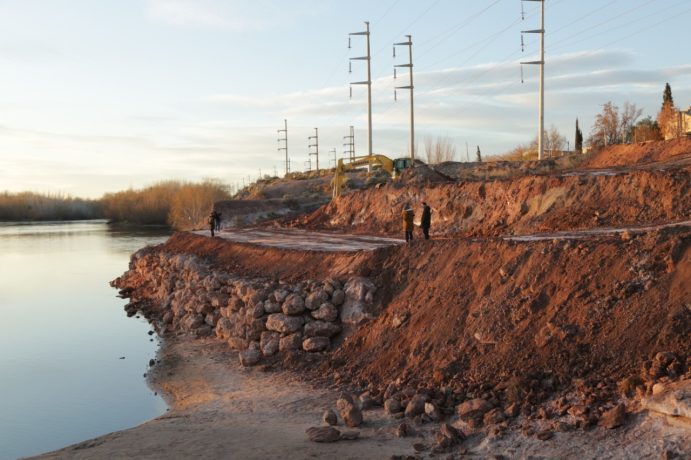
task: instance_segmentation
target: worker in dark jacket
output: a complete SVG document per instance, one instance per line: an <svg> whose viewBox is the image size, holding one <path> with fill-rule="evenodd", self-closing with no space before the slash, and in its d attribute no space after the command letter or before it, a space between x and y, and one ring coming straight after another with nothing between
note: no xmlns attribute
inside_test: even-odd
<svg viewBox="0 0 691 460"><path fill-rule="evenodd" d="M412 241L413 237L414 219L414 212L411 206L408 204L402 212L403 221L403 225L404 229L406 242Z"/></svg>
<svg viewBox="0 0 691 460"><path fill-rule="evenodd" d="M215 235L214 231L216 227L216 212L212 209L207 219L207 222L209 226L211 237L214 237Z"/></svg>
<svg viewBox="0 0 691 460"><path fill-rule="evenodd" d="M423 209L421 217L421 221L420 225L422 229L425 239L429 240L429 231L431 224L431 208L426 202L422 202L423 206Z"/></svg>

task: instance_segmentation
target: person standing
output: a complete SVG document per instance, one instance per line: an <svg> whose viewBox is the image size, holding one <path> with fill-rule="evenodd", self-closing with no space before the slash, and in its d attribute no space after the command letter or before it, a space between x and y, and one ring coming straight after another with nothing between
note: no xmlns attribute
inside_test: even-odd
<svg viewBox="0 0 691 460"><path fill-rule="evenodd" d="M214 210L212 209L208 217L207 222L209 226L211 237L215 236L214 232L216 225L216 214Z"/></svg>
<svg viewBox="0 0 691 460"><path fill-rule="evenodd" d="M414 211L410 205L406 205L405 209L402 211L403 223L405 235L406 242L412 241L413 237L414 219Z"/></svg>
<svg viewBox="0 0 691 460"><path fill-rule="evenodd" d="M422 229L425 239L429 241L429 232L431 224L431 208L426 202L422 202L423 206L423 209L421 217L421 223L420 225Z"/></svg>
<svg viewBox="0 0 691 460"><path fill-rule="evenodd" d="M217 211L214 211L214 222L216 232L221 230L221 213Z"/></svg>

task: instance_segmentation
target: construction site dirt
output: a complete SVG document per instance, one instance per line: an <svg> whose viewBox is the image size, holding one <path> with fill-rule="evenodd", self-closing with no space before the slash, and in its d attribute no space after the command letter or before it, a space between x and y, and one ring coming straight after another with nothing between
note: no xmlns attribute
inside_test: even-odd
<svg viewBox="0 0 691 460"><path fill-rule="evenodd" d="M469 166L416 167L404 172L401 180L346 193L311 213L263 222L248 228L225 228L213 239L206 232L176 233L165 244L148 249L134 259L129 272L114 283L157 325L163 336L185 332L171 329L179 320L163 320L166 306L154 306L155 278L144 273L152 260L192 255L215 271L263 282L262 306L274 301L282 288L308 299L317 284L331 287L328 298L356 278L371 283L362 320L340 325L325 351L284 350L261 357L258 364L270 371L291 373L315 386L367 397L399 427L406 421L428 437L417 438L399 458L425 458L439 455L514 456L638 458L689 458L691 445L691 139L611 147L597 153L553 162L549 169L537 163L515 167L490 162ZM418 228L411 243L404 243L400 213L404 206L413 206L418 223L423 200L432 206L432 240L424 240ZM679 397L667 405L651 402L670 391ZM422 411L392 410L392 405L406 409L422 399ZM532 440L526 450L517 449L518 438ZM651 429L650 420L654 413L665 420ZM634 430L646 444L645 450L632 439ZM586 447L574 448L573 432ZM304 323L314 321L306 309ZM387 451L367 453L375 458ZM252 349L251 338L242 343Z"/></svg>

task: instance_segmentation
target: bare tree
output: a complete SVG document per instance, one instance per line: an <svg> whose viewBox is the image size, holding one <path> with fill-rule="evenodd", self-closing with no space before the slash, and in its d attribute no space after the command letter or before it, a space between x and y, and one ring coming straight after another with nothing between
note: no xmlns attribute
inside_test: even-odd
<svg viewBox="0 0 691 460"><path fill-rule="evenodd" d="M631 138L632 128L642 113L642 109L637 109L636 104L630 104L627 100L623 106L622 112L620 116L619 125L619 137L621 142L630 142Z"/></svg>
<svg viewBox="0 0 691 460"><path fill-rule="evenodd" d="M556 127L552 125L549 130L545 132L544 138L546 141L546 149L549 153L550 157L553 157L561 154L566 144L566 138L560 134Z"/></svg>
<svg viewBox="0 0 691 460"><path fill-rule="evenodd" d="M625 102L623 111L621 115L619 113L619 108L610 101L603 105L603 109L601 113L597 115L588 142L591 147L599 147L626 142L630 135L632 127L641 114L642 110L636 108L636 105Z"/></svg>
<svg viewBox="0 0 691 460"><path fill-rule="evenodd" d="M431 136L427 136L424 141L425 153L429 164L435 164L447 161L453 161L456 157L456 147L449 137L438 137L434 140Z"/></svg>

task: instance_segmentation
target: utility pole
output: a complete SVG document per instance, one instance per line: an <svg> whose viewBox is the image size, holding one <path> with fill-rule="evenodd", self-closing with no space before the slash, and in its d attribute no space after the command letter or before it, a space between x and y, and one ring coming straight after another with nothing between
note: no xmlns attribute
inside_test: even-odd
<svg viewBox="0 0 691 460"><path fill-rule="evenodd" d="M393 57L396 58L396 46L407 46L409 53L409 59L408 63L397 65L394 66L394 79L396 79L396 69L402 67L409 68L409 84L406 86L398 86L394 88L394 97L397 101L397 96L396 89L410 89L410 114L409 155L412 161L415 157L414 152L415 147L414 124L414 114L413 91L414 87L413 82L413 68L412 45L412 35L406 35L407 39L407 42L394 43L393 48Z"/></svg>
<svg viewBox="0 0 691 460"><path fill-rule="evenodd" d="M285 174L287 175L290 171L290 164L288 154L288 136L287 119L284 119L284 129L278 129L279 136L282 132L283 136L278 138L279 148L278 146L278 151L285 150Z"/></svg>
<svg viewBox="0 0 691 460"><path fill-rule="evenodd" d="M335 168L337 165L337 152L336 148L332 148L329 152L333 154L333 159L330 161L333 161Z"/></svg>
<svg viewBox="0 0 691 460"><path fill-rule="evenodd" d="M370 157L373 153L372 140L372 98L371 65L370 42L370 35L369 22L365 20L365 31L361 32L349 33L348 48L351 48L351 36L357 36L362 35L366 37L366 56L350 58L349 67L349 73L352 73L352 60L365 60L367 63L367 81L351 82L350 85L350 96L352 99L352 85L367 85L368 93L368 154Z"/></svg>
<svg viewBox="0 0 691 460"><path fill-rule="evenodd" d="M317 176L319 173L319 145L318 128L314 128L315 130L315 136L308 136L308 144L309 155L316 155L316 166ZM311 150L314 146L315 150L313 153ZM311 156L310 158L310 171L311 169ZM309 144L312 141L316 142L313 144Z"/></svg>
<svg viewBox="0 0 691 460"><path fill-rule="evenodd" d="M523 1L536 1L541 3L541 22L540 29L522 31L521 33L540 33L540 60L534 61L521 62L521 65L525 64L534 65L539 65L539 116L538 149L538 160L542 160L544 152L544 66L545 62L544 57L544 43L545 31L544 22L545 0L520 0Z"/></svg>
<svg viewBox="0 0 691 460"><path fill-rule="evenodd" d="M349 135L342 137L346 142L342 145L346 148L343 153L347 155L350 160L353 160L355 156L355 145L354 126L349 126L350 131Z"/></svg>

